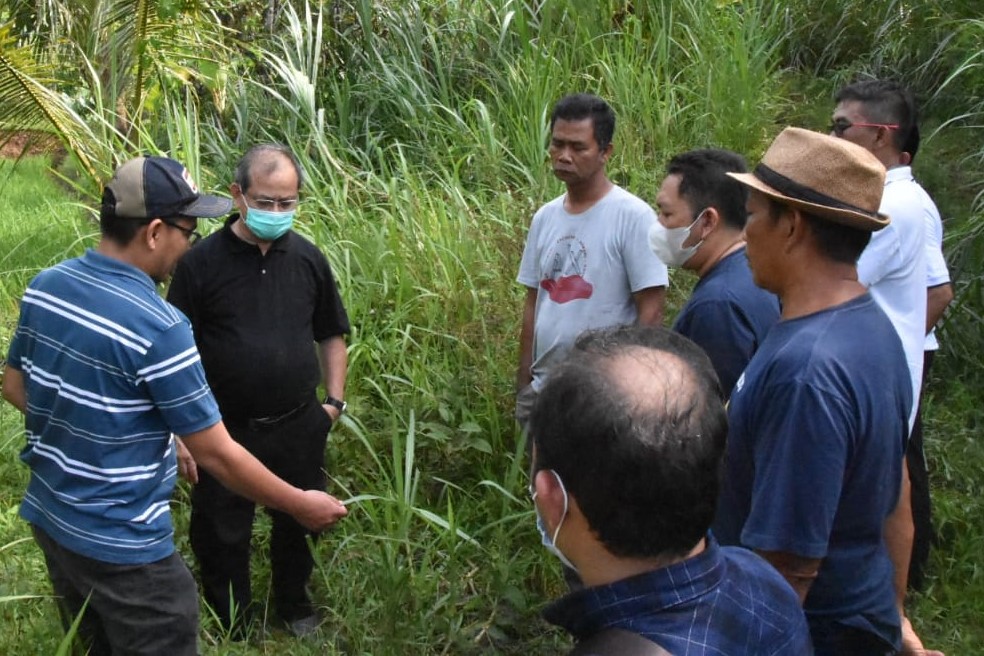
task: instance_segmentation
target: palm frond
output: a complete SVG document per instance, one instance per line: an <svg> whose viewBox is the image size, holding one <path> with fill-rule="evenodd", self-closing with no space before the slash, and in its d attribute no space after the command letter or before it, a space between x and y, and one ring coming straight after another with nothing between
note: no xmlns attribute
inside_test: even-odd
<svg viewBox="0 0 984 656"><path fill-rule="evenodd" d="M97 173L86 138L92 136L85 123L73 109L65 97L52 90L57 85L53 69L36 61L29 47L17 47L8 23L0 27L0 127L7 130L36 130L49 131L58 137L90 176L97 179Z"/></svg>

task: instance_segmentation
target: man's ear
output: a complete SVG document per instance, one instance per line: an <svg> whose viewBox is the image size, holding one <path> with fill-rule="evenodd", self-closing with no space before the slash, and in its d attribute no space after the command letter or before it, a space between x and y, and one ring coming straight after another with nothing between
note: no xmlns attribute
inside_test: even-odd
<svg viewBox="0 0 984 656"><path fill-rule="evenodd" d="M247 208L245 205L244 196L241 186L238 183L234 182L229 185L229 190L234 206L241 216L246 214Z"/></svg>
<svg viewBox="0 0 984 656"><path fill-rule="evenodd" d="M714 230L716 230L723 220L716 207L710 206L705 209L702 224L704 224L700 227L699 238L702 240L706 239Z"/></svg>
<svg viewBox="0 0 984 656"><path fill-rule="evenodd" d="M149 250L156 250L163 231L166 227L161 219L155 218L148 223L144 228L145 232L141 237Z"/></svg>
<svg viewBox="0 0 984 656"><path fill-rule="evenodd" d="M789 207L787 212L784 213L780 220L785 221L784 232L785 241L784 250L789 253L800 245L807 239L813 236L807 224L807 221L804 215L800 210L793 207Z"/></svg>
<svg viewBox="0 0 984 656"><path fill-rule="evenodd" d="M894 141L893 130L885 127L878 127L877 130L875 144L876 148L894 148Z"/></svg>
<svg viewBox="0 0 984 656"><path fill-rule="evenodd" d="M536 503L547 529L548 533L552 533L556 527L563 519L566 511L564 491L553 471L548 469L540 469L534 476L533 483L536 494Z"/></svg>
<svg viewBox="0 0 984 656"><path fill-rule="evenodd" d="M601 151L602 161L606 163L613 153L614 149L614 145L611 142Z"/></svg>

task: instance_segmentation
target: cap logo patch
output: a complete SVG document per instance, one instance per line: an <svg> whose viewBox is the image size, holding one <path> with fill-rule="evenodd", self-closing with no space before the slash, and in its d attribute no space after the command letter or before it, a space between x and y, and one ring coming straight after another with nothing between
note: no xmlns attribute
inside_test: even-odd
<svg viewBox="0 0 984 656"><path fill-rule="evenodd" d="M191 177L189 172L187 168L182 169L182 177L194 194L198 194L199 190L195 182Z"/></svg>

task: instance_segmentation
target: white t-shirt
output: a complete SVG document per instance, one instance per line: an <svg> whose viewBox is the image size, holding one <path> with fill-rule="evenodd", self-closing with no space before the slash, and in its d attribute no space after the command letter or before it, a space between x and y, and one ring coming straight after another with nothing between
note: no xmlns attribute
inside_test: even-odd
<svg viewBox="0 0 984 656"><path fill-rule="evenodd" d="M941 218L936 205L928 194L913 178L909 167L899 167L907 177L918 190L922 198L922 212L925 223L926 237L926 288L934 287L951 282L949 273L942 249L943 229ZM925 338L924 351L935 351L940 347L935 335L935 329L932 329Z"/></svg>
<svg viewBox="0 0 984 656"><path fill-rule="evenodd" d="M926 192L912 179L910 167L896 167L888 170L880 211L890 217L891 223L881 230L873 233L871 240L859 259L858 266L859 280L867 286L894 326L902 342L913 386L913 403L910 418L910 429L918 406L925 340L927 268L926 263L926 222L923 216L923 198Z"/></svg>
<svg viewBox="0 0 984 656"><path fill-rule="evenodd" d="M668 282L667 268L649 247L648 233L657 216L648 204L616 185L591 208L576 215L565 211L563 195L542 206L534 216L525 247L517 281L538 291L535 311L532 372L534 389L539 390L549 370L570 348L579 334L587 329L634 323L638 316L632 294L647 288L665 286Z"/></svg>

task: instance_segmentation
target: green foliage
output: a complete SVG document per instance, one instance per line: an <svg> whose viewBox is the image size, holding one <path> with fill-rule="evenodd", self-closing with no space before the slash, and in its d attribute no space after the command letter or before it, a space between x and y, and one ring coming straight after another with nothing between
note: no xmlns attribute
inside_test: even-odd
<svg viewBox="0 0 984 656"><path fill-rule="evenodd" d="M314 591L328 618L315 640L303 644L288 638L272 621L247 644L230 643L204 609L204 653L530 653L563 651L567 639L535 618L539 605L563 591L556 564L539 548L525 491L524 447L512 420L512 389L521 298L514 277L529 219L538 206L561 190L544 163L550 107L564 93L586 90L609 98L619 117L610 172L617 182L651 201L670 154L710 144L735 149L753 161L784 123L820 127L829 115L831 91L858 75L901 72L926 102L926 142L917 165L948 218L947 250L957 277L958 300L942 333L947 355L936 371L965 376L984 350L980 202L970 207L981 188L980 23L967 2L945 1L917 11L913 3L795 2L673 0L659 3L585 0L479 0L335 0L321 4L221 0L205 11L199 3L92 2L30 20L26 2L13 4L0 46L0 127L28 128L44 122L73 149L83 175L71 191L92 207L98 185L118 159L137 150L170 154L186 163L204 189L224 185L245 148L267 139L286 143L297 153L307 176L297 227L328 255L353 322L347 395L351 411L332 434L332 492L349 501L350 516L319 542ZM981 418L970 385L936 385L927 430L943 540L934 560L931 587L914 601L914 620L931 645L971 654L982 640L973 618L984 605L975 563L982 536L975 470L984 459L973 438ZM0 167L5 203L0 209L0 345L6 351L22 288L36 271L93 243L92 213L74 205L41 174L46 164L24 159L15 169ZM15 459L22 442L17 415L6 405L0 418L0 621L14 630L0 639L0 653L18 653L22 644L56 646L62 637L48 599L42 563L14 509L27 478ZM270 588L263 519L256 538L255 595L262 601ZM187 488L180 488L174 505L179 549L187 555ZM671 315L691 279L674 271Z"/></svg>
<svg viewBox="0 0 984 656"><path fill-rule="evenodd" d="M93 0L86 3L54 1L38 3L37 25L26 19L28 3L18 2L9 16L0 13L0 41L0 127L13 131L43 127L60 139L80 168L82 188L94 194L119 162L141 151L159 152L178 149L181 145L168 142L157 118L171 96L196 83L219 106L224 95L223 55L229 52L223 45L221 27L213 15L196 9L196 4L181 5L166 1L126 0ZM43 24L50 29L36 29Z"/></svg>
<svg viewBox="0 0 984 656"><path fill-rule="evenodd" d="M979 401L980 377L976 376L957 380L946 374L963 367L963 363L942 360L934 364L934 371L945 373L931 383L929 410L925 415L926 447L933 487L934 523L939 540L931 555L930 576L926 590L911 600L912 616L918 619L917 627L926 635L935 635L934 646L953 654L975 653L984 642L984 629L979 622L984 596L984 574L981 570L978 555L984 547L984 490L981 485L980 470L984 457L984 449L979 440L982 418Z"/></svg>

